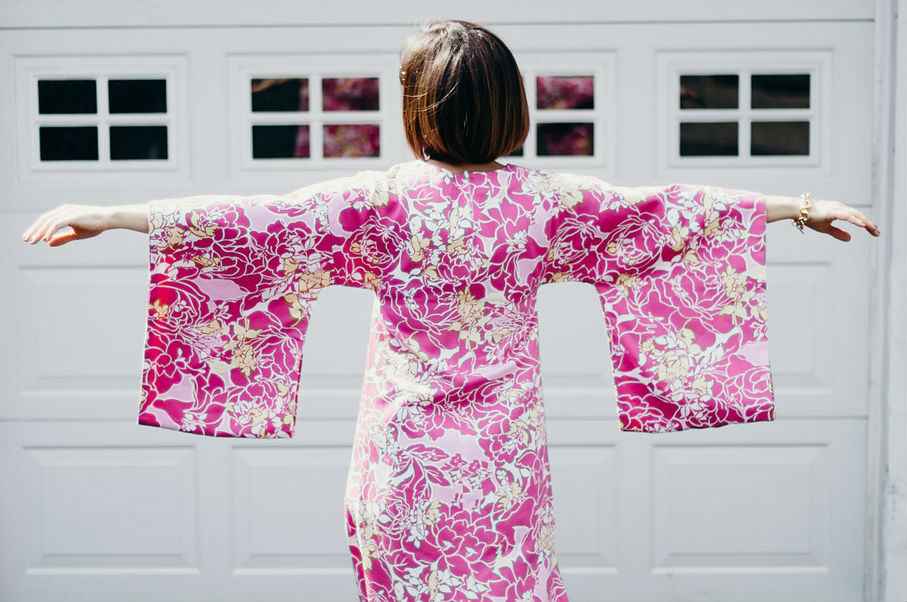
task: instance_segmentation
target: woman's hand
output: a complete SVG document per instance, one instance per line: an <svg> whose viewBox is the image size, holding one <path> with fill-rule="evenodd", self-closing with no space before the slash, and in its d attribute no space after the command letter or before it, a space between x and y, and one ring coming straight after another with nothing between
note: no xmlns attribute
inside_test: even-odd
<svg viewBox="0 0 907 602"><path fill-rule="evenodd" d="M843 219L863 228L875 236L881 235L878 229L863 213L856 209L838 201L814 200L808 210L809 215L806 226L819 232L828 234L839 240L847 242L851 239L852 234L831 224L836 219ZM799 198L797 204L799 216Z"/></svg>
<svg viewBox="0 0 907 602"><path fill-rule="evenodd" d="M839 240L848 241L852 238L850 233L831 224L836 219L845 220L865 229L874 236L880 236L879 228L873 223L859 210L837 201L819 200L812 200L808 213L809 215L806 226L819 232L828 234ZM771 222L786 219L794 220L799 217L800 198L780 196L765 196L766 222Z"/></svg>
<svg viewBox="0 0 907 602"><path fill-rule="evenodd" d="M93 237L106 230L111 228L111 218L114 208L105 206L64 204L41 215L23 233L23 240L33 244L40 240L48 241L49 246L58 246L77 239L83 239ZM67 226L71 228L72 232L57 233L57 230Z"/></svg>

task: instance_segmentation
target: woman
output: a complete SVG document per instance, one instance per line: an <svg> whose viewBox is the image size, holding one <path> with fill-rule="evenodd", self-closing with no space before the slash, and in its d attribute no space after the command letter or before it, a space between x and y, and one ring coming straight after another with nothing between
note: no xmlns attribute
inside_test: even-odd
<svg viewBox="0 0 907 602"><path fill-rule="evenodd" d="M529 124L522 79L509 49L491 32L467 22L431 23L406 43L401 69L405 136L418 160L307 187L282 196L207 196L116 207L64 205L42 215L24 233L25 240L57 246L117 227L149 232L151 283L139 423L211 436L288 437L293 434L302 346L310 311L320 289L331 284L370 288L376 296L367 366L345 501L350 549L362 600L567 600L554 552L554 524L538 357L535 293L544 282L577 281L593 284L601 298L609 331L621 431L659 432L774 419L774 403L765 332L765 224L786 219L847 242L851 235L832 223L844 219L878 236L878 228L859 211L841 203L686 185L621 189L595 178L543 173L496 161L524 144Z"/></svg>

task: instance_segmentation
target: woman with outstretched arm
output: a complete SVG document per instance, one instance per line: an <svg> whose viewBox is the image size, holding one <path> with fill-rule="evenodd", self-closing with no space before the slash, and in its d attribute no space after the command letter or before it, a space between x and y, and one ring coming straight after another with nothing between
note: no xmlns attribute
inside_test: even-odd
<svg viewBox="0 0 907 602"><path fill-rule="evenodd" d="M362 602L445 599L463 601L568 600L554 551L554 520L538 350L537 291L542 284L570 281L592 284L600 297L609 334L620 431L654 433L774 420L775 410L766 332L765 258L766 224L783 220L848 242L852 234L834 224L840 219L879 237L879 228L858 210L840 202L684 184L622 188L592 177L550 173L497 162L523 146L530 125L522 78L510 50L491 32L470 22L447 21L430 24L406 42L400 71L405 136L417 160L316 184L282 195L207 195L120 206L63 205L40 216L23 234L24 241L58 246L117 227L148 233L150 276L139 424L209 436L274 438L293 436L304 339L311 309L321 288L334 284L373 290L375 309L344 507L350 552Z"/></svg>

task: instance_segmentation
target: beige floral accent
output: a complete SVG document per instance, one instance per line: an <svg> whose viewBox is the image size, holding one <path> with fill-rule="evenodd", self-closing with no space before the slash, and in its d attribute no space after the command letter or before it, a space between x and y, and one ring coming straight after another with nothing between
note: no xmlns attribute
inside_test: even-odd
<svg viewBox="0 0 907 602"><path fill-rule="evenodd" d="M224 322L216 318L215 318L198 327L199 331L204 334L213 334L217 332L224 334L229 334L229 326Z"/></svg>
<svg viewBox="0 0 907 602"><path fill-rule="evenodd" d="M414 234L410 243L412 250L409 254L409 259L415 263L423 262L425 256L425 250L429 247L430 239L426 237L420 237Z"/></svg>
<svg viewBox="0 0 907 602"><path fill-rule="evenodd" d="M720 235L724 233L724 231L721 227L719 217L715 217L715 218L708 222L704 229L704 234L708 237L712 237Z"/></svg>
<svg viewBox="0 0 907 602"><path fill-rule="evenodd" d="M629 297L630 289L636 285L638 281L638 276L626 274L625 273L618 276L615 282L616 285L622 287L621 292L625 298Z"/></svg>
<svg viewBox="0 0 907 602"><path fill-rule="evenodd" d="M148 309L153 309L156 314L155 319L165 319L168 317L170 305L162 303L160 299L156 299L153 303L148 305Z"/></svg>
<svg viewBox="0 0 907 602"><path fill-rule="evenodd" d="M295 320L294 325L298 323L308 315L308 305L303 303L303 297L295 293L290 293L283 296L283 299L290 304L289 313Z"/></svg>
<svg viewBox="0 0 907 602"><path fill-rule="evenodd" d="M725 288L725 293L732 302L724 306L719 313L721 315L731 315L735 325L741 320L745 320L749 312L748 308L749 302L753 297L755 292L751 290L746 290L746 275L738 272L731 266L728 266L722 274L722 278ZM762 314L764 317L765 313L763 310Z"/></svg>
<svg viewBox="0 0 907 602"><path fill-rule="evenodd" d="M461 236L451 241L446 245L445 250L448 253L454 254L454 253L462 255L468 253L468 249L466 248L464 243L465 237Z"/></svg>
<svg viewBox="0 0 907 602"><path fill-rule="evenodd" d="M430 503L427 509L423 514L422 518L422 522L426 527L430 527L440 519L441 515L441 501L438 499L433 499Z"/></svg>
<svg viewBox="0 0 907 602"><path fill-rule="evenodd" d="M254 350L250 344L244 343L235 349L231 359L231 366L240 369L247 377L256 369L257 365L254 355Z"/></svg>
<svg viewBox="0 0 907 602"><path fill-rule="evenodd" d="M648 196L646 189L641 187L637 188L629 187L613 187L613 191L617 194L621 203L632 206L636 205L646 200Z"/></svg>
<svg viewBox="0 0 907 602"><path fill-rule="evenodd" d="M366 271L363 276L363 280L365 284L366 284L374 290L377 291L381 284L381 278L376 274L370 271Z"/></svg>
<svg viewBox="0 0 907 602"><path fill-rule="evenodd" d="M389 197L387 188L379 185L373 189L368 199L369 204L373 206L386 206L389 201Z"/></svg>
<svg viewBox="0 0 907 602"><path fill-rule="evenodd" d="M686 226L682 226L674 225L671 234L671 248L675 251L681 251L686 245L690 232L690 228Z"/></svg>
<svg viewBox="0 0 907 602"><path fill-rule="evenodd" d="M522 493L522 482L515 480L508 485L501 485L496 489L495 494L497 498L496 503L505 509L509 509L513 502L513 500L518 498Z"/></svg>
<svg viewBox="0 0 907 602"><path fill-rule="evenodd" d="M216 265L221 265L222 261L220 257L208 257L203 255L200 255L192 257L192 261L197 265L201 267L210 267Z"/></svg>
<svg viewBox="0 0 907 602"><path fill-rule="evenodd" d="M251 418L250 427L253 432L257 432L257 436L261 438L267 437L267 428L258 428L258 427L267 423L269 419L268 409L260 407L252 407L249 411Z"/></svg>
<svg viewBox="0 0 907 602"><path fill-rule="evenodd" d="M701 346L695 342L695 332L687 326L680 330L680 339L686 349L684 353L676 349L668 349L658 360L657 369L657 379L663 382L671 382L688 376L693 362L692 358L702 352ZM649 352L654 351L654 343L649 339L643 343L643 350Z"/></svg>
<svg viewBox="0 0 907 602"><path fill-rule="evenodd" d="M330 270L316 270L312 272L301 273L297 279L295 288L300 293L310 293L330 285L331 281L331 274Z"/></svg>
<svg viewBox="0 0 907 602"><path fill-rule="evenodd" d="M550 275L547 282L551 283L560 282L564 282L569 281L570 277L568 273L558 271L560 272L555 272Z"/></svg>
<svg viewBox="0 0 907 602"><path fill-rule="evenodd" d="M554 531L552 523L544 523L540 528L540 535L539 542L543 550L550 552L554 550Z"/></svg>
<svg viewBox="0 0 907 602"><path fill-rule="evenodd" d="M453 323L448 329L450 331L458 331L460 340L467 340L477 344L480 340L479 329L486 325L492 317L484 315L485 300L476 300L474 296L469 291L463 290L458 293L458 312L460 316L460 320Z"/></svg>
<svg viewBox="0 0 907 602"><path fill-rule="evenodd" d="M154 211L150 211L149 224L149 234L153 234L155 230L162 228L165 222L164 218L162 214Z"/></svg>
<svg viewBox="0 0 907 602"><path fill-rule="evenodd" d="M286 256L282 258L281 269L286 277L296 272L300 268L300 263L296 259L291 256Z"/></svg>
<svg viewBox="0 0 907 602"><path fill-rule="evenodd" d="M721 275L722 281L725 287L725 292L728 297L732 299L740 296L745 290L745 275L738 272L731 266L729 265Z"/></svg>
<svg viewBox="0 0 907 602"><path fill-rule="evenodd" d="M691 264L696 265L702 262L701 261L696 250L697 249L689 248L684 252L683 260Z"/></svg>
<svg viewBox="0 0 907 602"><path fill-rule="evenodd" d="M427 580L428 590L428 600L434 601L437 596L439 588L439 580L438 571L435 567L430 573Z"/></svg>
<svg viewBox="0 0 907 602"><path fill-rule="evenodd" d="M707 382L704 376L700 376L691 383L691 389L700 396L703 396L707 394L708 390Z"/></svg>
<svg viewBox="0 0 907 602"><path fill-rule="evenodd" d="M505 327L503 328L496 329L487 333L486 337L488 341L496 345L501 343L505 339L514 333L514 329L510 327Z"/></svg>
<svg viewBox="0 0 907 602"><path fill-rule="evenodd" d="M198 238L212 238L217 230L217 225L213 223L210 223L200 226L201 216L198 211L191 211L189 216L187 229Z"/></svg>
<svg viewBox="0 0 907 602"><path fill-rule="evenodd" d="M659 360L657 368L657 377L659 381L665 382L669 382L680 379L689 373L692 363L690 357L686 355L679 355L676 349L668 349Z"/></svg>
<svg viewBox="0 0 907 602"><path fill-rule="evenodd" d="M508 429L508 436L515 439L520 443L522 447L527 447L531 441L531 436L528 425L525 421L519 419L511 422Z"/></svg>
<svg viewBox="0 0 907 602"><path fill-rule="evenodd" d="M560 196L559 203L562 208L571 209L583 201L583 195L581 190L575 189L570 189L564 191Z"/></svg>
<svg viewBox="0 0 907 602"><path fill-rule="evenodd" d="M423 271L424 276L430 280L436 281L440 279L439 270L437 266L432 264L428 264L430 265L426 265Z"/></svg>
<svg viewBox="0 0 907 602"><path fill-rule="evenodd" d="M235 338L229 342L224 347L225 350L233 350L230 365L241 370L248 377L257 367L253 347L245 341L258 337L263 330L249 328L248 318L243 318L243 325L238 322L233 324L233 333Z"/></svg>
<svg viewBox="0 0 907 602"><path fill-rule="evenodd" d="M172 249L182 244L183 244L185 236L185 230L178 226L170 226L165 228L164 229L164 244L157 246L157 251L164 251L168 249Z"/></svg>

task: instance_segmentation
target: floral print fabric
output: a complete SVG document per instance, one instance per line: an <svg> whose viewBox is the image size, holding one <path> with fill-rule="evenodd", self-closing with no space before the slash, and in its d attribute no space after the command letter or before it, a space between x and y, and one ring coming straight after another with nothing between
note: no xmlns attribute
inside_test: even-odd
<svg viewBox="0 0 907 602"><path fill-rule="evenodd" d="M573 280L595 285L606 318L621 431L662 432L775 419L766 333L765 198L753 192L692 185L622 188L592 177L552 174L508 165L496 171L453 174L418 160L308 187L283 195L207 196L149 202L150 290L139 423L211 436L272 438L293 436L304 337L311 310L320 290L333 284L371 289L375 295L370 344L346 493L347 534L362 601L421 600L567 600L554 551L554 524L539 365L536 296L540 285Z"/></svg>

